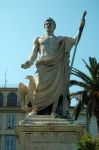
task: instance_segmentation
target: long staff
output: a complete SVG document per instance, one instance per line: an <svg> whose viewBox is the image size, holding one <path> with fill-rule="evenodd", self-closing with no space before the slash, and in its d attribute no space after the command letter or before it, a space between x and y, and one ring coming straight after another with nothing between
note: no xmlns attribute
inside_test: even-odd
<svg viewBox="0 0 99 150"><path fill-rule="evenodd" d="M71 64L70 69L70 74L71 72L73 67L75 55L76 53L78 44L82 34L83 29L84 29L85 21L85 17L87 13L88 12L84 11L81 21L79 28L79 32L77 37L75 46L73 55ZM84 24L82 24L83 22Z"/></svg>

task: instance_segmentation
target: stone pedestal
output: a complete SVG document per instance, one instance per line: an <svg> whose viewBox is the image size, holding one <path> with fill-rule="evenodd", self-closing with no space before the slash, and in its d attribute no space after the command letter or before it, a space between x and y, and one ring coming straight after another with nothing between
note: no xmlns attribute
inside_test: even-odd
<svg viewBox="0 0 99 150"><path fill-rule="evenodd" d="M79 141L84 131L84 125L82 125L73 121L74 120L68 120L64 119L54 118L50 116L42 116L41 115L37 116L29 117L19 122L19 123L16 127L16 136L20 143L20 150L76 150L77 144Z"/></svg>

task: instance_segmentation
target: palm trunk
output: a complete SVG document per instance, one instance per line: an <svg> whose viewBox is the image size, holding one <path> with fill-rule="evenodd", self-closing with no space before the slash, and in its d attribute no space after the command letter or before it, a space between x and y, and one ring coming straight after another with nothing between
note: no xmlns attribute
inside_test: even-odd
<svg viewBox="0 0 99 150"><path fill-rule="evenodd" d="M98 135L99 137L99 121L96 117L97 121L97 123Z"/></svg>
<svg viewBox="0 0 99 150"><path fill-rule="evenodd" d="M86 130L89 134L90 129L89 131L90 120L88 116L86 114Z"/></svg>
<svg viewBox="0 0 99 150"><path fill-rule="evenodd" d="M99 137L99 93L96 92L95 94L97 94L93 97L95 98L94 101L94 107L93 111L95 118L96 116L97 124L98 135Z"/></svg>

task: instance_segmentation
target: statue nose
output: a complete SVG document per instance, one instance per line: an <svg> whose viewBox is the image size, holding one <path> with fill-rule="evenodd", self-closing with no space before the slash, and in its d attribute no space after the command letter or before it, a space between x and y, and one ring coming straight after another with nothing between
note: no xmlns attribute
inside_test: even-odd
<svg viewBox="0 0 99 150"><path fill-rule="evenodd" d="M49 27L50 25L51 24L46 25Z"/></svg>

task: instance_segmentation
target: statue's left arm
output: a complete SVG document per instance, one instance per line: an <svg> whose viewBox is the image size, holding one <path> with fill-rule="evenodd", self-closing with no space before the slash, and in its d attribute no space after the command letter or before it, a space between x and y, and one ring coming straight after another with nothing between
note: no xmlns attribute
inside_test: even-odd
<svg viewBox="0 0 99 150"><path fill-rule="evenodd" d="M76 42L75 44L77 44L77 46L79 42L82 34L83 29L85 25L85 19L83 18L80 22L79 29L74 38Z"/></svg>
<svg viewBox="0 0 99 150"><path fill-rule="evenodd" d="M82 34L82 30L83 30L85 24L85 20L81 20L80 24L79 29L76 34L73 38L71 37L66 37L66 41L68 41L66 43L68 48L71 49L74 45L78 45L79 42Z"/></svg>

